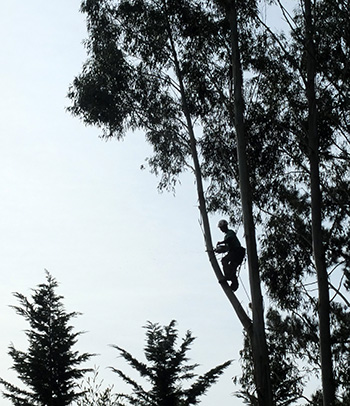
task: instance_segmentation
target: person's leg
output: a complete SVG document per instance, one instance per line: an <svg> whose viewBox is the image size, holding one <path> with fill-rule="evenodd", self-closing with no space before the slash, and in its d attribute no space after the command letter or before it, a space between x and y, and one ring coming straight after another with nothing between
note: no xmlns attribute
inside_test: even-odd
<svg viewBox="0 0 350 406"><path fill-rule="evenodd" d="M228 254L223 257L221 263L222 261L223 270L226 280L232 280L233 274L234 276L234 272L232 272L232 268L229 254Z"/></svg>
<svg viewBox="0 0 350 406"><path fill-rule="evenodd" d="M235 257L233 252L229 252L228 254L223 257L221 263L222 261L223 270L225 277L226 280L232 282L230 286L234 292L237 290L239 285L238 283L238 279L236 274L239 264L235 261Z"/></svg>
<svg viewBox="0 0 350 406"><path fill-rule="evenodd" d="M238 288L239 285L237 276L235 273L232 279L232 282L230 286L233 291L235 292Z"/></svg>
<svg viewBox="0 0 350 406"><path fill-rule="evenodd" d="M228 264L229 269L230 279L232 282L230 286L234 292L235 291L238 289L238 285L237 270L239 264L235 261L234 257L232 254L231 259Z"/></svg>

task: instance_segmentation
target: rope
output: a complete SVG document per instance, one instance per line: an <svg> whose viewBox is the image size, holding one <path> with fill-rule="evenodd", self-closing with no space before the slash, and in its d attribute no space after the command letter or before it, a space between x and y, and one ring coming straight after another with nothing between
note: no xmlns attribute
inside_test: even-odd
<svg viewBox="0 0 350 406"><path fill-rule="evenodd" d="M247 261L245 259L241 264L238 269L237 275L240 281L240 283L242 286L245 292L249 302L251 302L250 296L249 295L246 289L241 277L240 276L240 271L243 264L244 263Z"/></svg>

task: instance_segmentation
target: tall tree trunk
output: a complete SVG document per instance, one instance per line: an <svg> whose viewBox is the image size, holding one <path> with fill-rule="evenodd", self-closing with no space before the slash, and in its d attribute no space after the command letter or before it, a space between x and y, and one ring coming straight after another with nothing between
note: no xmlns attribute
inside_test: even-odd
<svg viewBox="0 0 350 406"><path fill-rule="evenodd" d="M255 379L259 406L272 406L273 402L268 353L265 332L263 310L263 305L258 267L258 261L250 189L245 149L245 139L243 121L243 114L242 78L238 45L237 20L234 6L232 12L228 13L229 20L232 24L232 43L235 78L235 91L236 95L235 99L236 113L236 128L238 136L238 148L242 202L245 227L252 297L253 323L249 318L229 286L226 282L221 284L225 293L236 312L243 326L247 332L251 342L254 361ZM200 211L203 223L205 242L210 262L219 281L223 279L223 275L215 256L213 248L209 222L205 201L202 178L193 126L187 103L181 70L171 32L170 25L168 21L168 32L172 48L176 75L178 79L182 103L182 109L186 119L190 140L190 144L194 167Z"/></svg>
<svg viewBox="0 0 350 406"><path fill-rule="evenodd" d="M273 400L268 351L265 332L263 304L259 271L254 221L253 216L251 192L246 152L246 139L244 125L244 113L243 80L238 35L236 4L234 0L220 1L225 7L227 16L231 29L232 65L232 74L234 86L234 110L232 114L236 130L240 188L242 205L245 236L247 249L250 285L252 301L253 325L253 333L251 339L251 343L254 361L255 376L255 380L257 388L258 400L260 406L269 406L273 405Z"/></svg>
<svg viewBox="0 0 350 406"><path fill-rule="evenodd" d="M215 255L212 241L210 225L207 211L203 185L201 169L198 156L196 138L194 133L192 121L188 106L181 69L172 35L171 27L169 21L167 21L168 34L173 55L175 70L179 85L182 104L182 108L186 121L190 142L191 153L193 162L195 179L196 179L197 193L199 205L199 209L203 224L205 243L209 259L218 281L224 280L224 276L221 270ZM226 295L248 335L250 338L252 335L252 322L239 301L226 282L222 282L221 285ZM164 1L164 6L166 11L165 15L169 15L166 9L166 1Z"/></svg>
<svg viewBox="0 0 350 406"><path fill-rule="evenodd" d="M323 395L323 406L333 406L335 399L335 393L331 347L330 326L330 311L328 279L323 242L322 221L322 195L320 187L319 158L319 136L317 128L317 110L315 86L316 65L314 40L313 35L313 23L311 5L311 0L304 0L305 10L306 46L307 82L308 118L308 134L309 150L311 193L312 239L313 253L316 268L318 284L318 306L320 338L321 368Z"/></svg>

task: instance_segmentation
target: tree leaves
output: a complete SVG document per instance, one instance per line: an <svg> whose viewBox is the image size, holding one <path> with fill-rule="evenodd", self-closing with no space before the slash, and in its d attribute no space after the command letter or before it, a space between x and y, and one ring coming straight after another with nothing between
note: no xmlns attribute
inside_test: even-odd
<svg viewBox="0 0 350 406"><path fill-rule="evenodd" d="M101 128L104 136L122 137L128 129L142 129L153 148L153 154L147 161L152 171L160 177L160 188L174 188L182 172L189 169L195 172L191 157L190 127L195 129L195 146L200 162L200 170L206 185L206 209L227 214L235 225L240 223L241 214L234 121L229 27L223 11L226 1L207 2L198 0L114 1L91 0L83 2L82 9L87 15L89 37L86 43L89 59L71 87L69 96L73 104L70 111L84 120ZM245 123L250 181L252 188L255 220L260 227L260 265L269 298L285 312L300 312L314 307L314 260L312 256L310 189L308 104L306 94L306 35L303 12L300 8L286 16L291 32L283 33L275 32L265 24L254 2L249 3L238 1L238 13L241 51L244 69ZM318 148L322 199L323 232L328 271L337 270L342 274L341 287L349 290L350 259L348 251L350 232L349 199L350 195L349 134L349 15L346 1L321 0L314 4L314 35L317 51L316 66L317 130L320 135ZM343 294L339 288L336 293L342 302Z"/></svg>

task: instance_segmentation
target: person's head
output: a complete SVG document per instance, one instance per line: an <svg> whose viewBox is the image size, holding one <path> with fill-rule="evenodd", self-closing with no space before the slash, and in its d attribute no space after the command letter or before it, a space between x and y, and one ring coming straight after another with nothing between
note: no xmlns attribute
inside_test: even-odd
<svg viewBox="0 0 350 406"><path fill-rule="evenodd" d="M228 222L225 220L223 219L218 222L218 228L223 232L227 232L228 228Z"/></svg>

